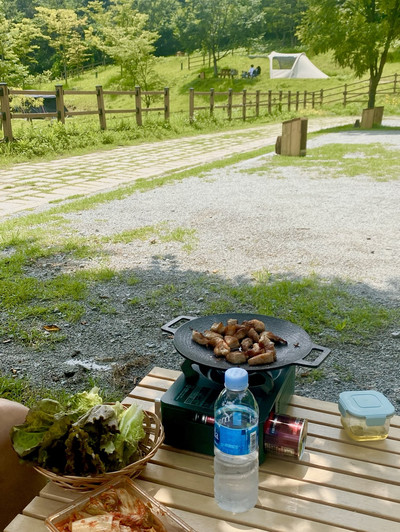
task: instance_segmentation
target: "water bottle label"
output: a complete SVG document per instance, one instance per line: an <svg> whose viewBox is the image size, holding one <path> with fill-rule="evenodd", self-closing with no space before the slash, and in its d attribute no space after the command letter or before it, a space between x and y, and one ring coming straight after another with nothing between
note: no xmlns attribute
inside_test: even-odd
<svg viewBox="0 0 400 532"><path fill-rule="evenodd" d="M215 423L214 428L214 444L220 451L230 455L245 455L257 450L258 446L258 425L241 429L228 427Z"/></svg>

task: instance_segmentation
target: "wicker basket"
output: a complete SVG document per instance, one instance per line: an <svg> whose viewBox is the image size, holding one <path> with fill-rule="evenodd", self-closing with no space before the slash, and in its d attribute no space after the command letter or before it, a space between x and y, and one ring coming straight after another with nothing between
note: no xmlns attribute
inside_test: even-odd
<svg viewBox="0 0 400 532"><path fill-rule="evenodd" d="M143 427L145 432L145 436L139 444L140 459L117 471L109 472L100 475L83 477L68 475L58 475L39 466L33 466L36 470L57 485L65 489L83 492L89 491L97 488L105 483L123 475L133 478L139 475L149 460L154 456L164 439L164 429L158 416L151 412L144 411L144 418Z"/></svg>

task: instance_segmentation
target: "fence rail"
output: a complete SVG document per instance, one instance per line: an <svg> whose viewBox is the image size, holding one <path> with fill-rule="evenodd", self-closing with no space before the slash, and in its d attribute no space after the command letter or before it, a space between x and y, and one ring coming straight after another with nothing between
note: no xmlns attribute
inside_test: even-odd
<svg viewBox="0 0 400 532"><path fill-rule="evenodd" d="M143 115L153 111L163 114L164 122L170 119L170 97L169 88L157 91L142 91L138 85L133 91L114 91L104 90L99 84L94 91L65 90L62 85L55 85L55 91L42 91L9 89L5 83L0 83L0 97L1 119L0 124L3 128L4 140L13 140L12 119L55 118L63 123L66 117L90 115L98 115L101 130L107 130L107 114L133 114L139 127L143 125ZM340 86L311 92L307 91L263 91L259 90L253 91L243 90L235 93L232 89L222 92L211 89L205 92L189 89L189 121L195 121L195 111L207 111L212 115L217 111L222 111L228 120L258 118L263 108L269 114L284 111L295 111L335 104L347 105L354 103L367 104L368 98L369 79ZM56 112L46 112L34 113L15 111L9 103L13 96L23 96L27 98L34 96L55 96L56 104ZM64 104L64 96L90 95L96 100L95 110L67 110ZM104 96L130 96L135 98L134 108L124 109L112 109L105 106ZM381 78L376 95L398 94L399 83L398 74ZM151 98L163 99L163 106L150 107Z"/></svg>
<svg viewBox="0 0 400 532"><path fill-rule="evenodd" d="M7 141L13 140L12 125L12 119L56 118L60 122L65 123L65 118L68 117L90 115L98 115L101 130L107 130L107 121L106 116L110 114L134 114L135 116L137 125L142 126L143 118L143 114L150 112L163 112L165 122L170 118L170 98L169 87L159 91L142 91L140 86L136 86L134 91L113 91L103 90L102 86L96 86L96 90L65 90L62 85L55 85L55 91L41 91L29 90L9 89L6 83L0 83L0 96L1 122L3 129L4 139ZM33 97L37 98L49 96L55 96L56 108L55 112L14 112L10 106L10 99L14 96L24 96L28 99ZM69 110L65 107L64 98L67 95L87 95L95 97L98 105L95 110ZM112 109L106 108L104 100L105 95L117 96L122 95L135 96L135 107L128 109ZM147 100L147 105L143 105L143 99L151 97L163 97L163 107L150 107Z"/></svg>

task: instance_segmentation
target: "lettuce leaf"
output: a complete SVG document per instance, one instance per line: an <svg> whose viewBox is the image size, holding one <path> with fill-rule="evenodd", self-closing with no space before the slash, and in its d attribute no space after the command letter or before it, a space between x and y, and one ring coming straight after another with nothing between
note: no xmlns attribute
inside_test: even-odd
<svg viewBox="0 0 400 532"><path fill-rule="evenodd" d="M94 387L88 392L86 391L77 393L71 398L67 405L67 409L76 413L78 417L86 413L92 407L103 403L102 397L99 394L99 387Z"/></svg>
<svg viewBox="0 0 400 532"><path fill-rule="evenodd" d="M143 439L145 435L143 427L144 413L140 405L136 404L131 404L129 408L124 411L119 421L119 433L115 439L115 448L122 467L128 465L136 454L138 450L139 441Z"/></svg>

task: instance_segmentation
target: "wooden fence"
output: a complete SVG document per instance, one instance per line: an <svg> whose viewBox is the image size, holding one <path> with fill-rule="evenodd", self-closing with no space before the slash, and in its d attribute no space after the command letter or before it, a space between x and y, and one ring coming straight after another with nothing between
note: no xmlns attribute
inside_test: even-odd
<svg viewBox="0 0 400 532"><path fill-rule="evenodd" d="M272 114L273 110L280 112L284 110L291 111L309 108L314 108L318 105L322 105L323 97L323 91L314 92L302 91L264 91L258 90L251 92L245 89L239 92L234 92L232 88L224 92L219 92L212 90L205 92L195 92L194 89L189 89L189 118L192 123L195 116L195 111L208 110L211 116L216 109L223 109L227 114L227 119L238 118L245 120L250 117L257 118L262 108L266 108L268 114ZM208 101L207 105L195 105L195 97L201 97L204 102L206 97ZM233 111L240 110L239 114ZM248 110L252 111L251 116Z"/></svg>
<svg viewBox="0 0 400 532"><path fill-rule="evenodd" d="M12 125L12 119L55 118L64 124L66 117L89 115L98 115L101 129L106 131L107 127L107 115L112 114L134 114L136 118L136 123L141 127L143 120L143 114L150 112L163 112L164 120L168 120L170 115L170 101L169 88L165 88L161 91L143 91L137 86L134 91L111 91L103 90L102 86L96 86L96 90L92 91L68 90L63 89L63 85L55 85L55 91L42 91L9 89L5 83L0 83L0 100L1 114L4 137L6 141L13 140ZM52 96L56 98L56 112L14 112L10 106L10 99L14 96L25 96L26 98ZM66 109L64 99L65 95L89 95L95 97L97 101L97 108L93 110L87 110L79 111ZM104 101L104 95L126 95L135 97L135 107L131 109L112 109L106 108ZM143 98L156 96L163 97L163 107L147 107L143 105Z"/></svg>
<svg viewBox="0 0 400 532"><path fill-rule="evenodd" d="M369 79L355 82L339 87L324 89L323 94L323 104L328 105L330 104L341 103L344 107L351 103L361 103L366 104L368 99ZM393 75L381 77L377 91L377 96L397 93L399 88L399 81L397 72Z"/></svg>
<svg viewBox="0 0 400 532"><path fill-rule="evenodd" d="M64 123L66 117L89 115L98 115L101 130L107 130L107 114L134 114L137 124L141 127L144 113L156 111L163 114L164 120L169 120L170 114L170 95L168 87L158 91L142 91L140 87L135 87L135 91L109 91L103 90L102 86L97 86L95 91L64 90L62 85L55 85L55 91L10 90L5 83L0 83L0 94L1 122L5 140L13 140L12 127L12 120L19 118L27 119L52 117ZM337 104L345 106L351 103L367 104L369 80L364 80L339 87L324 89L317 91L253 91L243 90L235 93L232 88L223 92L219 92L212 89L206 92L196 91L189 89L189 121L194 122L196 111L207 111L212 116L216 110L222 110L228 120L238 118L244 120L258 117L263 109L269 114L284 111L295 111ZM24 96L28 98L34 96L52 96L56 98L56 111L42 113L14 112L9 100L14 96ZM97 104L95 110L67 110L64 105L64 97L69 95L91 95L96 98ZM135 107L131 109L107 109L104 102L104 95L120 96L135 96ZM376 95L398 94L399 83L398 74L381 78ZM146 107L143 103L143 99L152 97L163 98L163 107Z"/></svg>

